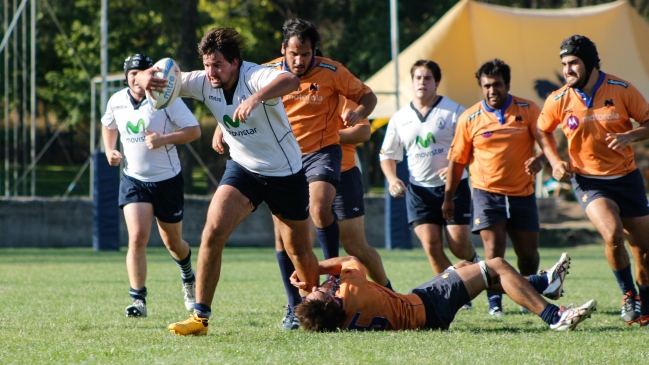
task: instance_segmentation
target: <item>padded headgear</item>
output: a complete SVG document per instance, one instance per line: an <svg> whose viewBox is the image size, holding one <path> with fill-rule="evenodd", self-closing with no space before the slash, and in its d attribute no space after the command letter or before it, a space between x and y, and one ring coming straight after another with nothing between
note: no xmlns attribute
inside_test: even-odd
<svg viewBox="0 0 649 365"><path fill-rule="evenodd" d="M559 54L561 58L570 55L580 58L583 62L586 68L587 74L589 77L595 67L599 69L600 61L597 49L594 43L587 37L579 35L574 35L567 38L561 43L561 50Z"/></svg>
<svg viewBox="0 0 649 365"><path fill-rule="evenodd" d="M124 71L126 76L129 71L134 69L141 70L145 70L153 66L153 62L150 57L144 54L133 54L125 59L124 64Z"/></svg>

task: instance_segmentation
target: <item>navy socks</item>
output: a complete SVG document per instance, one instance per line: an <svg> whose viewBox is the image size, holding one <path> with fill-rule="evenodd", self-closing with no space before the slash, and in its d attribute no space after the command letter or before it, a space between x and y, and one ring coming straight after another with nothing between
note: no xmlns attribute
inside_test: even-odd
<svg viewBox="0 0 649 365"><path fill-rule="evenodd" d="M276 256L285 290L288 299L288 303L289 307L294 308L303 301L297 288L290 283L290 277L295 270L294 266L292 262L285 251L276 251Z"/></svg>

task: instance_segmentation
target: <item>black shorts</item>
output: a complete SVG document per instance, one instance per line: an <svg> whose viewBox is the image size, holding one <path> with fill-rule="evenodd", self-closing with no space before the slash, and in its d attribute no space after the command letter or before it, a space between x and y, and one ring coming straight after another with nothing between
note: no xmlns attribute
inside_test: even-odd
<svg viewBox="0 0 649 365"><path fill-rule="evenodd" d="M493 193L478 189L473 189L472 208L472 232L475 233L499 223L504 220L507 220L507 227L522 231L533 232L539 232L540 228L539 218L535 195L533 194L521 197L515 196L509 196Z"/></svg>
<svg viewBox="0 0 649 365"><path fill-rule="evenodd" d="M464 305L470 301L468 292L460 276L453 269L447 269L430 281L419 286L410 291L420 297L424 305L426 313L426 328L447 330L452 322L458 310Z"/></svg>
<svg viewBox="0 0 649 365"><path fill-rule="evenodd" d="M454 195L453 200L455 207L455 212L454 219L449 222L444 219L442 212L442 206L444 199L445 186L433 187L423 187L412 184L409 184L406 196L407 207L408 223L414 226L418 224L426 223L430 223L438 225L466 225L470 224L471 218L471 192L469 187L467 178L461 180Z"/></svg>
<svg viewBox="0 0 649 365"><path fill-rule="evenodd" d="M604 197L612 200L618 205L621 217L637 217L649 215L649 203L646 197L646 191L643 179L638 168L632 172L624 176L614 179L607 180L590 178L575 174L571 180L572 185L577 199L585 211L589 203L597 199Z"/></svg>
<svg viewBox="0 0 649 365"><path fill-rule="evenodd" d="M362 175L358 167L354 167L351 169L341 173L340 182L337 189L337 193L332 206L334 212L338 220L344 220L364 216L364 192L362 180Z"/></svg>
<svg viewBox="0 0 649 365"><path fill-rule="evenodd" d="M337 187L340 181L342 158L342 150L339 144L327 146L315 152L303 155L302 158L303 167L308 181L310 183L317 181L323 181L328 182L335 187Z"/></svg>
<svg viewBox="0 0 649 365"><path fill-rule="evenodd" d="M303 169L292 175L281 177L266 176L258 174L252 173L236 162L232 160L228 160L226 164L226 169L220 184L232 186L238 190L250 200L255 210L262 201L266 202L269 207L272 214L288 219L300 221L308 218L309 192L307 180Z"/></svg>
<svg viewBox="0 0 649 365"><path fill-rule="evenodd" d="M158 182L144 182L129 176L123 174L120 184L118 203L121 208L130 203L150 203L153 205L154 215L159 221L167 223L177 223L183 220L184 211L184 182L181 172L177 175L169 179Z"/></svg>

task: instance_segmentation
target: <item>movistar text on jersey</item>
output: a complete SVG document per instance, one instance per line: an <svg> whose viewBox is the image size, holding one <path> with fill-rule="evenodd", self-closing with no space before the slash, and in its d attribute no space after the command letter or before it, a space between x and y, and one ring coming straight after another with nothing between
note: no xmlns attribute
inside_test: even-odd
<svg viewBox="0 0 649 365"><path fill-rule="evenodd" d="M237 136L241 136L252 135L257 133L257 128L250 128L252 129L248 129L237 131L232 131L228 130L228 133L232 136L236 137Z"/></svg>
<svg viewBox="0 0 649 365"><path fill-rule="evenodd" d="M142 137L127 137L123 139L124 142L133 143L138 143L145 142L145 136L140 136Z"/></svg>
<svg viewBox="0 0 649 365"><path fill-rule="evenodd" d="M434 149L428 152L424 152L415 154L414 158L420 158L431 157L440 154L444 153L444 148L440 148L438 149Z"/></svg>

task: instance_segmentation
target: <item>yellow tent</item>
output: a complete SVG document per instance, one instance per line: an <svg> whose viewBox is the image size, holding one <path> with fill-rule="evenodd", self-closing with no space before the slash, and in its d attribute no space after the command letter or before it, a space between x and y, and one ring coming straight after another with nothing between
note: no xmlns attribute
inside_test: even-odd
<svg viewBox="0 0 649 365"><path fill-rule="evenodd" d="M563 85L559 49L561 41L570 35L579 34L589 37L598 46L602 70L631 82L649 99L649 26L633 7L624 1L594 6L570 9L550 10L515 9L462 0L447 13L429 30L399 55L399 95L401 107L408 104L413 98L409 69L415 61L421 59L432 59L441 66L442 78L438 93L448 97L468 108L483 98L474 74L483 62L497 57L509 64L512 70L511 93L534 101L541 107L548 93ZM365 83L376 92L394 92L394 67L391 61ZM369 118L377 119L373 125L379 128L396 110L395 95L379 95L377 107Z"/></svg>

